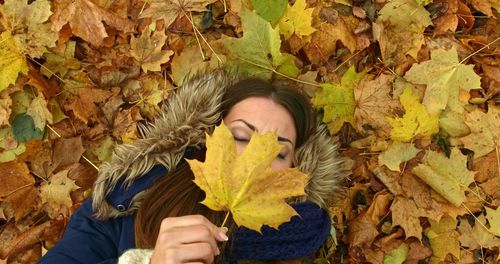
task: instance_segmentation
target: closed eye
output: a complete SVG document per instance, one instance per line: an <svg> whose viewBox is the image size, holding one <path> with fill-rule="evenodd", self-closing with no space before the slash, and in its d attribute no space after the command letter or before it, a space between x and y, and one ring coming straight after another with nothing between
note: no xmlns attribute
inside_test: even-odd
<svg viewBox="0 0 500 264"><path fill-rule="evenodd" d="M245 138L242 138L234 136L235 137L233 137L235 141L240 142L249 142L249 140Z"/></svg>

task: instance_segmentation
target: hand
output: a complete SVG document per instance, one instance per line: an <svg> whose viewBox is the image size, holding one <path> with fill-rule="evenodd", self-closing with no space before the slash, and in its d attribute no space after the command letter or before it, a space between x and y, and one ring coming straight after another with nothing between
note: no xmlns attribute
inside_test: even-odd
<svg viewBox="0 0 500 264"><path fill-rule="evenodd" d="M215 256L220 254L217 242L227 241L226 228L219 228L212 223L206 218L200 215L189 215L187 216L166 218L162 221L153 254L150 263L153 264L167 264L190 263L201 263L208 264L213 263Z"/></svg>

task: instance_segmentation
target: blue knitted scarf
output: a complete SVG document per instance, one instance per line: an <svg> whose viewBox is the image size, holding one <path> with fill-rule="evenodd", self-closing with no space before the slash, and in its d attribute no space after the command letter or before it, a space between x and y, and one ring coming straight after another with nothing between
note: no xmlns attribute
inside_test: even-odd
<svg viewBox="0 0 500 264"><path fill-rule="evenodd" d="M313 203L308 202L291 205L301 217L295 216L288 222L281 225L278 230L265 226L262 229L262 235L255 231L240 226L232 235L232 243L230 257L232 264L237 260L279 260L292 259L312 256L319 248L329 235L331 223L328 213L323 210Z"/></svg>

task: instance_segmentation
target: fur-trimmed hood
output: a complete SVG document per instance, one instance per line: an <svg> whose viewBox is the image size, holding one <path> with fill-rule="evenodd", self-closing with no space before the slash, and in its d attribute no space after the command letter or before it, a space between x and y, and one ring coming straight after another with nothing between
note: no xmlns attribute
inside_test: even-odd
<svg viewBox="0 0 500 264"><path fill-rule="evenodd" d="M221 118L220 108L222 99L226 89L239 80L236 74L222 70L216 70L196 74L187 79L181 88L165 102L161 110L161 114L152 122L139 127L141 138L130 144L123 144L116 147L110 161L103 164L100 168L98 177L94 185L92 196L92 202L95 215L98 219L105 219L128 215L134 213L140 205L144 191L135 195L129 207L121 211L112 206L106 199L120 181L128 186L144 175L156 165L160 164L168 168L174 168L182 158L187 147L201 148L205 143L205 132L210 133ZM325 125L319 122L309 139L296 151L295 163L300 170L311 177L306 187L307 199L324 208L340 189L342 182L349 172L344 159L338 155L338 140L329 136Z"/></svg>

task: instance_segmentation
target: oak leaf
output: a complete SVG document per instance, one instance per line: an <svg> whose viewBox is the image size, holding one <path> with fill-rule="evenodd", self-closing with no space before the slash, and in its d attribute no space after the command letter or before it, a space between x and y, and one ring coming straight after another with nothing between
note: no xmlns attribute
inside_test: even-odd
<svg viewBox="0 0 500 264"><path fill-rule="evenodd" d="M26 75L28 72L28 66L24 54L19 52L17 49L15 40L12 36L10 31L6 30L0 34L0 43L2 43L0 46L0 91L6 89L10 84L14 84L18 78L19 72Z"/></svg>
<svg viewBox="0 0 500 264"><path fill-rule="evenodd" d="M69 169L65 169L51 176L47 182L43 182L40 187L40 196L45 207L46 212L48 213L51 218L54 218L61 214L66 217L70 215L70 209L73 204L70 193L78 188L74 181L67 177Z"/></svg>
<svg viewBox="0 0 500 264"><path fill-rule="evenodd" d="M461 205L466 199L465 192L470 184L474 181L474 172L472 172L467 169L467 157L460 152L457 148L453 148L448 159L444 154L433 151L427 151L423 159L423 163L413 168L412 172L425 182L452 204L457 207Z"/></svg>
<svg viewBox="0 0 500 264"><path fill-rule="evenodd" d="M164 19L165 27L167 28L174 22L179 15L184 15L192 11L201 12L208 11L206 6L217 1L217 0L149 0L149 5L140 16L141 18L150 17L155 21L157 20Z"/></svg>
<svg viewBox="0 0 500 264"><path fill-rule="evenodd" d="M433 258L443 262L449 253L458 258L460 257L460 244L458 238L461 235L455 230L457 226L457 220L448 216L444 217L438 222L431 220L430 221L431 226L424 231L429 240L433 254Z"/></svg>
<svg viewBox="0 0 500 264"><path fill-rule="evenodd" d="M391 131L391 138L395 141L406 142L410 141L419 135L427 138L439 131L439 120L437 115L431 115L427 112L425 107L419 102L419 97L413 91L412 87L407 85L400 97L400 101L404 108L406 113L400 119L399 117L393 118L388 118L388 122L393 128Z"/></svg>
<svg viewBox="0 0 500 264"><path fill-rule="evenodd" d="M131 48L130 53L136 60L140 62L142 70L147 73L147 71L161 71L161 65L169 61L170 60L170 56L174 54L174 52L170 50L164 50L162 49L165 44L167 37L163 31L154 31L151 35L151 31L149 27L146 27L139 38L132 36L130 42L130 46Z"/></svg>
<svg viewBox="0 0 500 264"><path fill-rule="evenodd" d="M357 73L352 65L342 77L340 84L331 84L329 83L321 84L322 90L321 92L316 93L312 101L314 106L318 108L322 108L324 112L323 120L327 125L331 134L337 133L345 122L351 123L353 126L355 123L354 115L355 111L355 106L354 89L366 73L364 72Z"/></svg>
<svg viewBox="0 0 500 264"><path fill-rule="evenodd" d="M295 196L305 196L304 186L309 178L296 168L280 170L271 170L270 165L280 151L281 146L277 141L276 133L269 133L262 135L254 133L250 141L241 155L236 154L236 145L231 131L223 124L215 128L211 136L207 135L206 143L207 149L205 163L195 160L187 160L195 176L194 182L205 192L206 196L202 203L215 211L230 211L236 224L259 232L263 224L277 229L281 224L290 220L292 216L297 215L294 209L285 202L285 198Z"/></svg>
<svg viewBox="0 0 500 264"><path fill-rule="evenodd" d="M18 53L34 58L39 58L46 52L48 47L54 47L55 43L58 38L58 33L50 30L50 23L46 23L49 18L52 14L51 7L51 3L47 0L32 1L29 5L27 0L5 0L3 5L0 5L0 13L3 17L2 22L3 26L11 33L14 39L16 48Z"/></svg>
<svg viewBox="0 0 500 264"><path fill-rule="evenodd" d="M285 39L288 39L294 34L300 37L306 37L310 35L317 30L311 26L312 22L312 16L313 8L306 8L306 0L296 0L292 7L289 4L279 22L279 27L280 31L285 37Z"/></svg>
<svg viewBox="0 0 500 264"><path fill-rule="evenodd" d="M465 114L465 122L470 129L471 133L464 137L460 138L466 148L474 151L474 158L476 159L486 155L496 149L500 148L500 107L490 104L487 114L478 109Z"/></svg>
<svg viewBox="0 0 500 264"><path fill-rule="evenodd" d="M382 74L374 79L368 78L373 76L368 75L360 81L359 85L354 86L354 95L356 108L354 113L355 121L355 127L361 134L367 130L363 127L366 125L370 126L380 134L385 135L389 134L390 128L391 128L386 118L394 110L400 107L400 102L389 97L392 90L392 83L394 79L393 75Z"/></svg>
<svg viewBox="0 0 500 264"><path fill-rule="evenodd" d="M102 45L104 38L108 37L104 24L125 32L132 32L134 25L131 21L116 14L94 3L90 0L54 0L54 14L51 19L52 23L51 29L54 31L60 31L63 26L69 23L69 25L74 35L81 37L84 40L98 47Z"/></svg>
<svg viewBox="0 0 500 264"><path fill-rule="evenodd" d="M460 100L459 96L460 90L468 92L472 89L480 89L480 77L473 71L473 65L465 65L459 62L456 49L453 47L447 51L439 49L431 51L431 59L422 63L413 65L404 77L409 81L415 84L423 84L427 85L422 103L425 105L427 110L431 115L438 114L448 106L452 110L459 113L463 113L463 106L468 103Z"/></svg>

